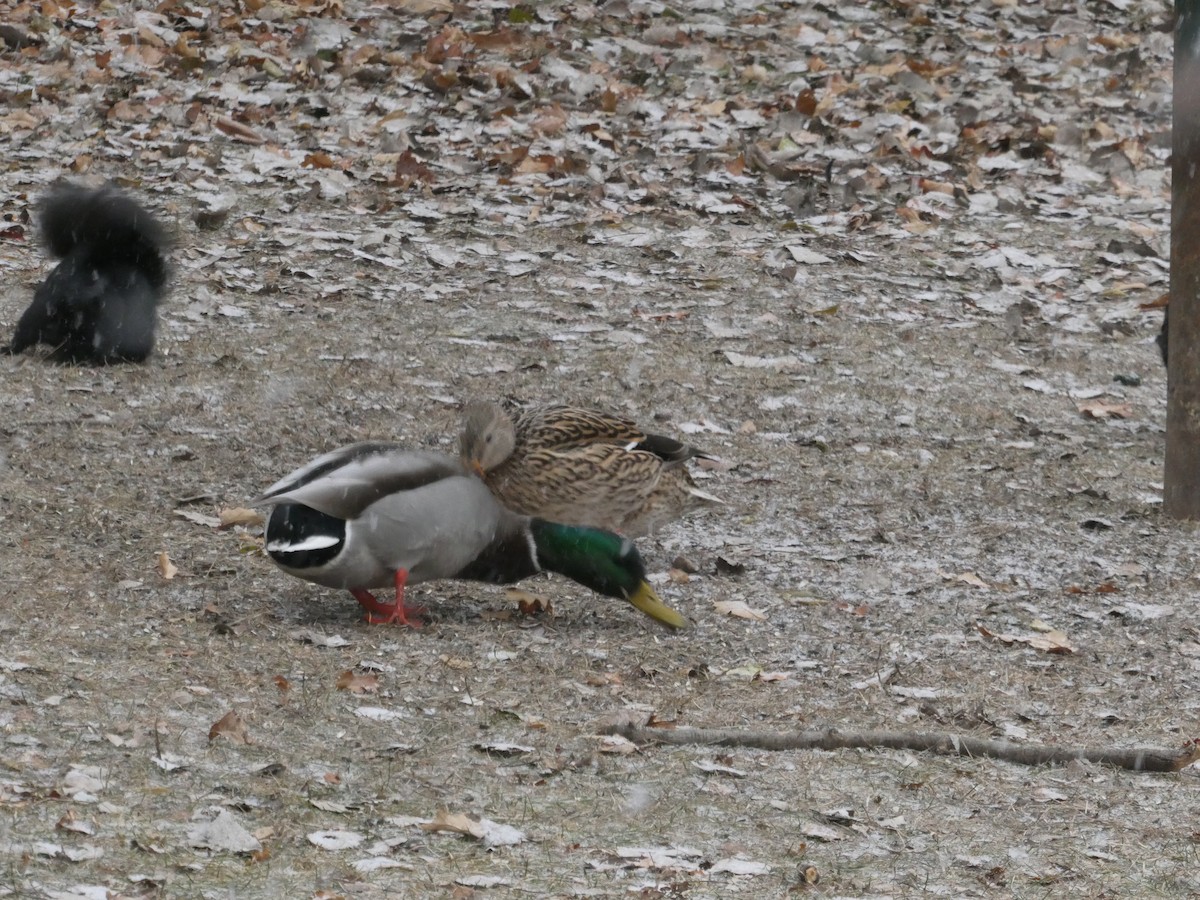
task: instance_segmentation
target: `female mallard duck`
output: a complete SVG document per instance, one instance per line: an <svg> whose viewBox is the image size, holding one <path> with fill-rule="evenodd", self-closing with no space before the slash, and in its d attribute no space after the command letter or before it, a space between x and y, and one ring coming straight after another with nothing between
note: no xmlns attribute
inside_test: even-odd
<svg viewBox="0 0 1200 900"><path fill-rule="evenodd" d="M686 619L663 604L646 581L643 562L631 541L598 529L567 526L515 514L500 505L485 486L447 455L406 450L391 443L364 442L347 446L320 456L271 486L253 505L274 505L266 527L266 551L280 568L292 575L329 587L348 589L366 611L368 622L419 626L420 608L404 604L404 585L434 579L459 579L510 584L543 570L555 571L601 594L627 600L639 610L671 627L686 627ZM379 602L369 589L395 584L395 603Z"/></svg>
<svg viewBox="0 0 1200 900"><path fill-rule="evenodd" d="M690 458L711 458L695 448L670 438L645 432L632 421L616 415L562 405L543 406L527 411L516 421L500 406L487 403L471 403L466 407L460 439L460 457L464 466L480 475L502 504L519 513L541 516L554 521L618 531L629 536L642 536L698 506L722 501L695 488L684 464Z"/></svg>

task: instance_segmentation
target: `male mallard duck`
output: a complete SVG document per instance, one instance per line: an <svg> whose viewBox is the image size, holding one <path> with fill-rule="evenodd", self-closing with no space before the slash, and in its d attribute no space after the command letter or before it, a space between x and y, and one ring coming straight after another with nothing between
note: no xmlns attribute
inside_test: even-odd
<svg viewBox="0 0 1200 900"><path fill-rule="evenodd" d="M634 545L627 539L599 529L566 526L513 513L500 505L485 486L452 457L435 453L410 451L391 443L356 443L319 456L271 486L253 505L274 505L266 527L266 551L278 566L290 574L325 586L348 589L366 611L368 622L419 626L420 608L404 604L404 585L433 579L459 579L508 584L545 570L557 572L603 595L625 599L641 611L674 628L686 627L686 619L663 604L646 581L644 565ZM378 601L369 589L395 584L396 598L392 605Z"/></svg>
<svg viewBox="0 0 1200 900"><path fill-rule="evenodd" d="M518 513L545 517L555 521L607 529L639 537L697 506L722 501L696 488L684 467L686 459L710 457L695 448L664 436L647 433L628 418L562 405L542 406L526 412L516 421L497 404L472 402L465 410L460 442L460 457L465 467L479 474L502 503Z"/></svg>

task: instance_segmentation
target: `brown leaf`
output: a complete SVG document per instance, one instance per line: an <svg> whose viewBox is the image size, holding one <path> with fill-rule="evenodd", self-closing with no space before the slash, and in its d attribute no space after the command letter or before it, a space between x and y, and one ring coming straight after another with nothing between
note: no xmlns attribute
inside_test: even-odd
<svg viewBox="0 0 1200 900"><path fill-rule="evenodd" d="M787 679L791 676L789 672L775 671L777 672L759 672L752 680L758 681L766 683L779 682Z"/></svg>
<svg viewBox="0 0 1200 900"><path fill-rule="evenodd" d="M395 165L394 185L403 188L409 187L418 181L428 184L433 184L435 180L434 172L427 166L415 157L411 150L405 150L398 158Z"/></svg>
<svg viewBox="0 0 1200 900"><path fill-rule="evenodd" d="M174 47L175 52L185 61L200 62L203 60L202 54L188 42L188 34L179 34L176 40ZM192 37L196 36L194 32L190 32Z"/></svg>
<svg viewBox="0 0 1200 900"><path fill-rule="evenodd" d="M984 588L988 588L991 586L981 578L975 572L967 572L959 574L949 573L938 569L938 574L944 579L948 581L953 581L976 587Z"/></svg>
<svg viewBox="0 0 1200 900"><path fill-rule="evenodd" d="M553 617L553 604L549 598L516 588L509 588L505 593L507 600L516 601L520 614L526 616L536 616L543 615Z"/></svg>
<svg viewBox="0 0 1200 900"><path fill-rule="evenodd" d="M243 142L258 145L266 143L266 139L250 128L228 117L220 116L213 120L214 127L232 138Z"/></svg>
<svg viewBox="0 0 1200 900"><path fill-rule="evenodd" d="M331 169L338 166L331 155L322 151L317 151L305 155L303 160L301 166L305 168L322 169Z"/></svg>
<svg viewBox="0 0 1200 900"><path fill-rule="evenodd" d="M1097 419L1103 419L1111 417L1124 419L1132 416L1132 405L1127 403L1109 403L1099 400L1092 400L1079 403L1077 407L1080 413L1090 418Z"/></svg>
<svg viewBox="0 0 1200 900"><path fill-rule="evenodd" d="M921 178L917 180L919 188L923 191L943 194L953 196L955 193L955 186L951 183L932 180L932 179Z"/></svg>
<svg viewBox="0 0 1200 900"><path fill-rule="evenodd" d="M440 808L431 822L421 824L419 828L431 832L440 832L447 831L479 838L484 837L485 831L480 822L475 821L463 814L452 814L447 810Z"/></svg>
<svg viewBox="0 0 1200 900"><path fill-rule="evenodd" d="M177 509L173 511L175 515L202 526L217 528L221 526L221 520L216 517L188 509Z"/></svg>
<svg viewBox="0 0 1200 900"><path fill-rule="evenodd" d="M265 518L256 510L238 507L232 508L223 508L218 511L220 529L236 526L251 527L263 526Z"/></svg>
<svg viewBox="0 0 1200 900"><path fill-rule="evenodd" d="M374 674L359 674L347 669L338 676L336 683L336 690L346 690L353 694L374 693L379 689L379 677Z"/></svg>
<svg viewBox="0 0 1200 900"><path fill-rule="evenodd" d="M467 39L478 48L486 50L494 50L514 45L520 42L523 35L505 26L495 31L487 32L478 32L467 35Z"/></svg>
<svg viewBox="0 0 1200 900"><path fill-rule="evenodd" d="M1023 643L1035 649L1050 653L1063 654L1070 654L1075 652L1075 648L1070 643L1065 633L1058 631L1050 631L1046 633L1023 636L1004 633L1004 634L992 632L980 623L976 623L976 628L979 633L986 638L1006 644Z"/></svg>
<svg viewBox="0 0 1200 900"><path fill-rule="evenodd" d="M449 12L453 10L453 3L449 0L376 0L382 5L394 7L416 15L425 15L431 12Z"/></svg>
<svg viewBox="0 0 1200 900"><path fill-rule="evenodd" d="M810 88L806 88L799 93L794 102L794 108L796 112L808 117L812 117L817 112L817 100L814 91Z"/></svg>
<svg viewBox="0 0 1200 900"><path fill-rule="evenodd" d="M227 740L235 744L249 744L244 721L235 711L231 710L227 713L210 728L208 738L211 743L219 737Z"/></svg>
<svg viewBox="0 0 1200 900"><path fill-rule="evenodd" d="M1032 648L1050 653L1063 654L1075 653L1075 649L1064 632L1055 630L1039 635L1032 636L1026 639L1028 643Z"/></svg>
<svg viewBox="0 0 1200 900"><path fill-rule="evenodd" d="M534 132L545 135L554 135L562 132L568 122L568 113L556 102L549 107L538 110L531 126Z"/></svg>
<svg viewBox="0 0 1200 900"><path fill-rule="evenodd" d="M95 833L95 828L91 823L84 820L79 819L77 815L73 809L69 809L59 818L54 828L81 834L90 835Z"/></svg>
<svg viewBox="0 0 1200 900"><path fill-rule="evenodd" d="M535 156L527 156L514 168L514 172L522 174L546 174L555 170L558 160L555 156L543 154Z"/></svg>
<svg viewBox="0 0 1200 900"><path fill-rule="evenodd" d="M621 735L608 735L601 737L598 749L600 752L621 755L629 755L638 751L637 745Z"/></svg>
<svg viewBox="0 0 1200 900"><path fill-rule="evenodd" d="M766 621L766 615L749 607L744 601L735 600L733 601L714 601L715 610L720 614L756 621Z"/></svg>
<svg viewBox="0 0 1200 900"><path fill-rule="evenodd" d="M149 111L144 104L136 103L126 99L122 99L113 104L107 112L106 116L110 121L125 122L143 122L151 118Z"/></svg>

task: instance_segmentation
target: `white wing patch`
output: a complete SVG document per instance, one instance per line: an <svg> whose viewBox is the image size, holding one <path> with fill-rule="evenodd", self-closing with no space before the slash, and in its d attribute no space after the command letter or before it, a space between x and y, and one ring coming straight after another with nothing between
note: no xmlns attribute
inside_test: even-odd
<svg viewBox="0 0 1200 900"><path fill-rule="evenodd" d="M336 536L324 535L314 535L298 542L294 542L283 540L269 542L266 546L267 552L295 553L323 549L336 545L340 540Z"/></svg>
<svg viewBox="0 0 1200 900"><path fill-rule="evenodd" d="M538 555L536 544L531 531L527 524L524 534L529 550L530 558L535 570L539 573L543 571Z"/></svg>

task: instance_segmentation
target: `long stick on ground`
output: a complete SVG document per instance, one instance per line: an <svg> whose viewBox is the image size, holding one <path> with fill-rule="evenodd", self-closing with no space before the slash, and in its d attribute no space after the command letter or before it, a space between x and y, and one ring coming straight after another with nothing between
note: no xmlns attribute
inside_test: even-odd
<svg viewBox="0 0 1200 900"><path fill-rule="evenodd" d="M1022 745L943 732L901 732L881 730L845 731L831 728L796 732L771 732L683 727L672 728L652 727L619 715L602 722L600 733L620 735L635 743L698 744L745 747L776 751L803 749L831 750L849 748L882 748L932 752L947 755L988 757L1030 766L1081 760L1141 772L1176 772L1200 758L1200 746L1192 742L1179 751L1156 748L1074 748L1046 745Z"/></svg>

